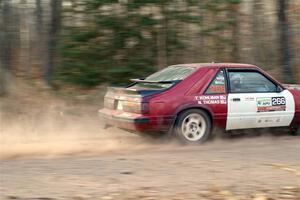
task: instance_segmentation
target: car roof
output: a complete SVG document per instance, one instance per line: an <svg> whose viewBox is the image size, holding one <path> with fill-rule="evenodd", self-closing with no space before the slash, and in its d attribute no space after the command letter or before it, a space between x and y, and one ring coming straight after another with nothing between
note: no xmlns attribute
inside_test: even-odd
<svg viewBox="0 0 300 200"><path fill-rule="evenodd" d="M219 68L223 67L228 68L259 68L256 66L251 64L235 63L185 63L187 64L183 64L171 65L174 66L191 67L201 68L206 67L215 68Z"/></svg>

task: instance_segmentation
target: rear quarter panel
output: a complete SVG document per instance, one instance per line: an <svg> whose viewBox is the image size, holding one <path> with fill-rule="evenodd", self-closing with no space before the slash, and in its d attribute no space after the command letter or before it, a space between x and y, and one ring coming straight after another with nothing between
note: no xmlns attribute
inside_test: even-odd
<svg viewBox="0 0 300 200"><path fill-rule="evenodd" d="M227 105L209 104L199 104L199 98L206 95L202 95L203 92L208 85L219 69L217 68L199 68L196 72L176 86L170 89L151 98L150 103L150 115L160 117L167 117L175 119L178 114L179 113L184 110L192 108L200 108L204 109L209 112L212 117L213 123L219 126L226 126ZM224 96L227 100L227 95L221 95Z"/></svg>

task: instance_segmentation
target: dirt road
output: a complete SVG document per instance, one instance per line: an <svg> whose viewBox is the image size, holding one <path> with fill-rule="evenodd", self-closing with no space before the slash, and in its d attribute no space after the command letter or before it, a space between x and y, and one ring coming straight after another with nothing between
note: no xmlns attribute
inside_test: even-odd
<svg viewBox="0 0 300 200"><path fill-rule="evenodd" d="M80 154L64 155L46 156L46 154L37 154L33 157L27 156L16 159L3 159L0 164L1 174L1 182L0 189L1 199L38 199L42 200L73 199L81 200L96 199L219 199L300 199L300 137L280 136L243 137L219 139L200 146L186 147L175 144L159 143L133 136L123 141L128 143L132 146L123 145L122 138L127 133L121 132L121 136L116 135L110 141L116 140L114 147L123 147L111 149L107 151L84 151ZM101 138L94 138L90 140L81 139L81 145L99 147L108 142Z"/></svg>
<svg viewBox="0 0 300 200"><path fill-rule="evenodd" d="M100 98L89 103L74 99L64 100L48 93L43 90L37 91L30 86L23 84L21 90L1 99L0 104L0 200L16 199L21 200L130 200L140 199L145 200L178 200L199 199L230 200L300 199L300 137L294 137L285 135L277 136L265 132L260 136L245 136L217 138L203 145L189 147L180 145L175 142L163 142L159 140L144 138L115 129L102 130L97 115Z"/></svg>

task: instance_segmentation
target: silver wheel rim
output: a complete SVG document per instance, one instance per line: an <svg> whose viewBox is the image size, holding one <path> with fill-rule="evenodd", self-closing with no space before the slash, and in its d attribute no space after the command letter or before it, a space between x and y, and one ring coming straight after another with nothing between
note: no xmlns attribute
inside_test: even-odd
<svg viewBox="0 0 300 200"><path fill-rule="evenodd" d="M181 130L183 135L187 140L192 141L197 141L201 139L204 135L207 127L206 122L203 116L199 114L195 113L193 113L185 117L182 123Z"/></svg>

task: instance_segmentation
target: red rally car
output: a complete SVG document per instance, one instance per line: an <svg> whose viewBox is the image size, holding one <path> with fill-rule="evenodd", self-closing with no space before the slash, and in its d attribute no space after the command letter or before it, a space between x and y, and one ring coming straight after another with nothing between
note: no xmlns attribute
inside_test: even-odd
<svg viewBox="0 0 300 200"><path fill-rule="evenodd" d="M212 131L213 127L219 127L228 130L275 127L288 127L296 134L300 134L300 85L287 85L281 84L257 66L246 64L222 63L200 63L198 64L183 64L170 66L143 79L131 79L133 83L125 88L120 88L112 87L108 89L104 102L104 108L99 110L99 114L103 121L108 126L113 126L128 130L140 132L152 132L173 133L177 138L190 143L203 142L208 139Z"/></svg>

